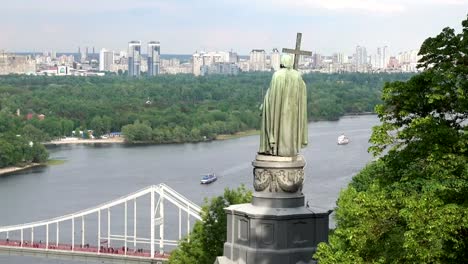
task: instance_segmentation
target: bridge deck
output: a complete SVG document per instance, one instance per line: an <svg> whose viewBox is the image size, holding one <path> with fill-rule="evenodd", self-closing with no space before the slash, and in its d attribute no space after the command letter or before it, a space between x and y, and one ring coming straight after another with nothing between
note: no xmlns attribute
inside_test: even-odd
<svg viewBox="0 0 468 264"><path fill-rule="evenodd" d="M47 248L45 243L33 243L23 242L22 245L20 241L12 240L0 240L0 253L5 253L11 255L34 256L44 256L52 258L83 260L94 260L106 263L166 263L170 255L157 253L156 251L154 259L150 257L150 251L141 249L128 249L126 253L123 248L114 248L86 246L84 247L76 246L72 249L71 244L62 244L56 245L55 243Z"/></svg>

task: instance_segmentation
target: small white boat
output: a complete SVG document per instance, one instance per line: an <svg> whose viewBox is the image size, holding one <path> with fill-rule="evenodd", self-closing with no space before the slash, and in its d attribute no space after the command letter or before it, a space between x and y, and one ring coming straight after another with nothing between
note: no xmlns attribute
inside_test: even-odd
<svg viewBox="0 0 468 264"><path fill-rule="evenodd" d="M345 145L349 143L349 138L347 137L343 134L339 136L337 140L337 144L340 145Z"/></svg>
<svg viewBox="0 0 468 264"><path fill-rule="evenodd" d="M215 174L213 173L209 173L211 174L203 175L203 176L201 180L201 184L208 184L213 182L217 180L217 178Z"/></svg>

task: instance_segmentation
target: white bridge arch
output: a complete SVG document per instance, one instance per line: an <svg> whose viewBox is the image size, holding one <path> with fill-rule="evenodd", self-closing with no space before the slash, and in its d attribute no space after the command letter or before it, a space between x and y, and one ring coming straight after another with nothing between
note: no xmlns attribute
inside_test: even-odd
<svg viewBox="0 0 468 264"><path fill-rule="evenodd" d="M116 257L129 258L135 257L140 258L152 258L164 257L165 246L177 246L178 240L165 239L164 233L165 225L165 207L166 201L178 208L179 225L178 230L178 239L182 239L182 218L186 219L186 230L188 235L191 227L190 219L201 220L201 208L165 184L151 186L119 198L85 210L51 219L24 224L0 227L0 240L0 248L17 248L51 252L55 251L68 252L78 254L112 255ZM137 235L137 204L142 197L150 196L150 209L149 213L150 235L146 237ZM113 208L124 205L124 234L112 234L111 226L112 218L111 213ZM97 216L97 233L94 238L97 238L97 246L90 246L86 239L86 217ZM60 226L71 221L71 244L60 244ZM76 227L75 221L81 223L81 241L75 241ZM45 230L45 236L39 240L33 235L37 229ZM112 248L113 243L118 242L122 245L121 250ZM138 248L139 245L149 245L149 252ZM129 213L128 204L132 204L133 210ZM55 228L55 237L48 235ZM103 220L108 230L102 230ZM25 239L25 234L30 232L29 240ZM156 237L156 227L159 227L158 237ZM132 224L127 223L130 215ZM159 253L154 249L159 245ZM19 238L14 240L12 234ZM128 247L133 247L132 251Z"/></svg>

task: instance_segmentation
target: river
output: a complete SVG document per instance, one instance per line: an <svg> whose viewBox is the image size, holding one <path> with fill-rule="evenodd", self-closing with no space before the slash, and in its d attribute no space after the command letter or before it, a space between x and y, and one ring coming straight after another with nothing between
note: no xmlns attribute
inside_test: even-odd
<svg viewBox="0 0 468 264"><path fill-rule="evenodd" d="M65 164L38 168L0 177L0 226L25 223L55 217L88 208L119 197L154 184L165 183L197 204L201 205L205 197L220 195L226 187L233 188L243 184L252 189L252 171L251 162L255 157L258 147L259 135L228 140L189 144L151 145L146 146L106 145L68 145L50 148L51 159L65 159ZM309 124L309 146L301 152L307 160L305 185L303 191L311 206L327 209L333 209L340 190L348 184L352 177L373 158L367 151L371 128L380 122L375 115L345 117L335 122L314 122ZM59 263L74 264L79 262L21 257L0 256L0 263L22 264L31 263ZM209 185L199 185L200 175L209 172L214 172L219 176L217 181ZM345 133L352 140L348 145L338 146L335 141L341 133Z"/></svg>

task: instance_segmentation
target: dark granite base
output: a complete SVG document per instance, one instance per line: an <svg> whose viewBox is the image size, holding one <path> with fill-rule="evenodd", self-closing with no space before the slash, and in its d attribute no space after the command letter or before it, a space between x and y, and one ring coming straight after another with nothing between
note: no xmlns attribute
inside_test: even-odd
<svg viewBox="0 0 468 264"><path fill-rule="evenodd" d="M218 258L217 263L274 264L292 264L305 263L309 264L314 263L311 256L315 253L318 242L327 242L329 226L329 217L330 211L313 212L310 208L303 207L289 208L276 208L256 206L249 204L232 205L225 209L227 216L227 241L224 245L224 257Z"/></svg>

